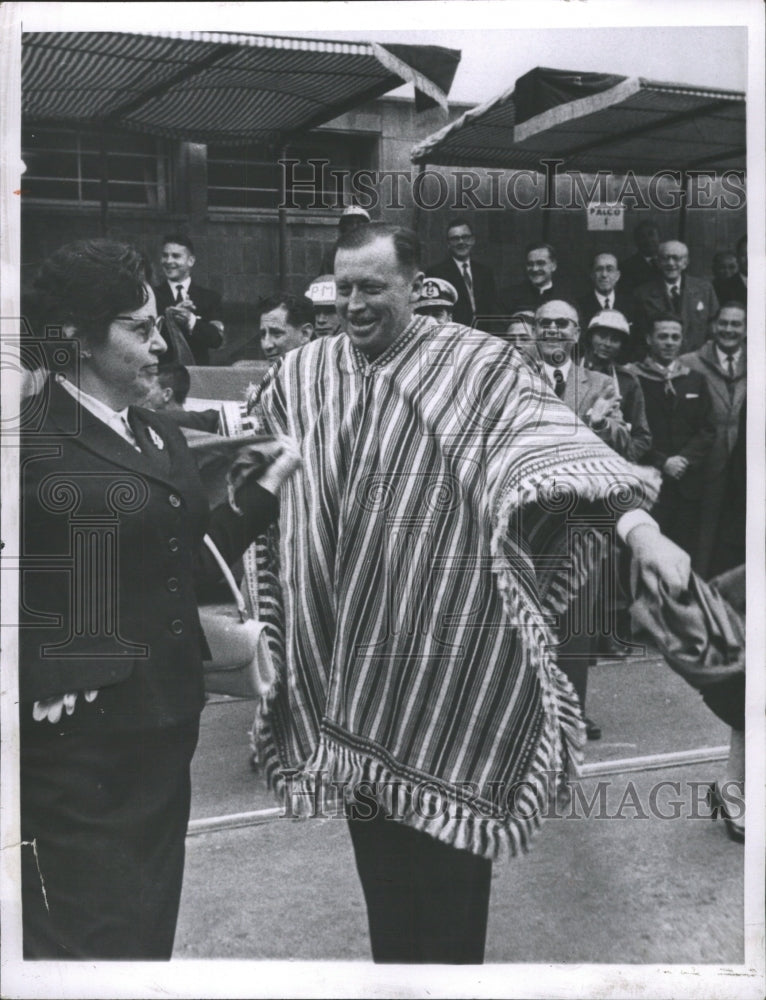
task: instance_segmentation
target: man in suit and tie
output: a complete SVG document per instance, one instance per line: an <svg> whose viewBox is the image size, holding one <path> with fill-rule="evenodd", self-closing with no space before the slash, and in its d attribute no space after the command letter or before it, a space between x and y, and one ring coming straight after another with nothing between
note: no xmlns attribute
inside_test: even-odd
<svg viewBox="0 0 766 1000"><path fill-rule="evenodd" d="M579 316L575 307L564 300L549 300L537 309L534 322L534 334L539 353L541 374L547 379L556 394L573 413L576 421L584 423L603 441L621 455L626 455L631 447L630 430L624 421L614 380L609 376L573 363L572 353L580 338ZM559 628L560 643L557 653L558 666L567 675L576 691L584 713L589 661L595 657L596 643L600 637L576 627L591 619L587 606L600 596L600 585L595 583L592 588L578 600L579 606L563 616ZM585 721L588 740L598 740L602 734L600 726L586 716Z"/></svg>
<svg viewBox="0 0 766 1000"><path fill-rule="evenodd" d="M585 327L594 316L603 311L617 310L625 317L632 329L634 305L632 295L623 291L620 283L621 275L617 259L612 253L599 253L594 258L590 274L591 288L577 302L582 323ZM632 344L636 336L628 336L622 345L623 355L620 360L624 361L643 356L643 348L639 349Z"/></svg>
<svg viewBox="0 0 766 1000"><path fill-rule="evenodd" d="M688 275L687 271L689 255L687 246L679 241L667 241L660 245L658 255L661 277L638 288L635 292L638 325L645 337L651 333L654 320L661 315L672 314L680 322L683 332L682 350L688 352L696 350L709 338L711 318L718 312L718 301L712 285L705 280Z"/></svg>
<svg viewBox="0 0 766 1000"><path fill-rule="evenodd" d="M489 329L489 319L496 310L496 288L494 276L491 269L472 258L475 238L472 228L467 219L458 216L449 222L447 230L448 257L426 268L428 276L446 280L457 290L458 299L453 311L453 321L466 326Z"/></svg>
<svg viewBox="0 0 766 1000"><path fill-rule="evenodd" d="M158 314L167 318L179 331L188 345L195 365L209 365L209 350L222 347L224 331L221 295L194 282L191 275L195 262L194 246L190 238L182 234L170 234L164 237L161 256L161 266L167 280L153 289L156 298ZM180 358L172 359L169 352L162 360L184 360Z"/></svg>
<svg viewBox="0 0 766 1000"><path fill-rule="evenodd" d="M746 309L740 302L729 302L720 307L712 325L712 339L696 351L682 356L679 360L693 371L702 374L708 383L716 428L715 438L702 471L702 489L698 543L696 549L691 551L693 568L706 579L711 575L711 562L716 534L727 488L727 471L729 460L738 436L740 411L745 402L747 373L746 354Z"/></svg>
<svg viewBox="0 0 766 1000"><path fill-rule="evenodd" d="M644 220L634 229L633 236L637 250L634 254L620 263L620 268L623 291L628 292L659 277L660 273L656 258L659 246L659 232L657 226L649 220Z"/></svg>

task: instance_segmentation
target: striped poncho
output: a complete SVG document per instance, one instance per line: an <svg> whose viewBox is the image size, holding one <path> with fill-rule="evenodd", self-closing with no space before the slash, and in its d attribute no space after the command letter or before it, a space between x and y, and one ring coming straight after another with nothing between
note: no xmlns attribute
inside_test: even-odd
<svg viewBox="0 0 766 1000"><path fill-rule="evenodd" d="M640 505L640 470L624 462L583 426L509 345L483 333L417 316L393 345L370 364L345 335L321 339L287 355L280 368L272 370L253 401L265 429L290 435L300 442L304 468L283 487L280 518L281 676L259 735L261 758L272 781L288 776L294 809L316 809L319 786L344 787L347 799L360 789L402 821L456 846L492 859L502 848L523 849L555 790L556 779L577 758L583 727L575 694L555 665L549 609L563 607L587 563L583 532L571 530L589 510L620 512Z"/></svg>

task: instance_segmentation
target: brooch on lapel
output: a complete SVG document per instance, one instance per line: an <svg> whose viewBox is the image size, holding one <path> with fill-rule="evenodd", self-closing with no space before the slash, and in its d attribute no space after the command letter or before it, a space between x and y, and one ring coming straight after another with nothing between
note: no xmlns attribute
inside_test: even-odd
<svg viewBox="0 0 766 1000"><path fill-rule="evenodd" d="M705 305L703 301L698 301L697 305L696 306L696 310L700 312L704 310L705 309Z"/></svg>
<svg viewBox="0 0 766 1000"><path fill-rule="evenodd" d="M156 431L151 427L147 427L148 435L152 442L158 450L164 450L164 441Z"/></svg>

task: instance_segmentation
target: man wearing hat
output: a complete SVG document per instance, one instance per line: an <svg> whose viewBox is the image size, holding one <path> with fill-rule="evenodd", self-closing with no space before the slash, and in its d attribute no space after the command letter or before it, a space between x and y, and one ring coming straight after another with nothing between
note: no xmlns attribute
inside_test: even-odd
<svg viewBox="0 0 766 1000"><path fill-rule="evenodd" d="M338 317L335 303L336 297L336 289L333 274L324 274L313 280L304 295L312 301L314 312L314 338L334 335L340 331L340 322Z"/></svg>
<svg viewBox="0 0 766 1000"><path fill-rule="evenodd" d="M458 300L458 294L456 289L449 281L439 278L428 277L424 279L419 298L414 306L414 312L420 315L427 315L432 317L440 323L448 323L453 321L453 312Z"/></svg>
<svg viewBox="0 0 766 1000"><path fill-rule="evenodd" d="M338 223L338 238L361 225L369 224L371 220L369 213L362 207L352 204L344 209ZM322 274L332 274L334 270L334 261L336 248L336 244L326 250L322 258L320 268Z"/></svg>
<svg viewBox="0 0 766 1000"><path fill-rule="evenodd" d="M612 379L620 402L620 408L630 431L630 440L621 453L630 461L638 462L651 447L652 439L646 416L644 397L638 378L624 367L616 363L630 337L630 326L625 316L618 310L603 310L591 318L588 324L585 348L582 364L587 369L606 375Z"/></svg>

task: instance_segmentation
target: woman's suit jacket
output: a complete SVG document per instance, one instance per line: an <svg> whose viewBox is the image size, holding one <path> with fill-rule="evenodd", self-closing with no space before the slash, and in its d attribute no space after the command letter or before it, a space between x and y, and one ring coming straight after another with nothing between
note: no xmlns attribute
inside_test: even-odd
<svg viewBox="0 0 766 1000"><path fill-rule="evenodd" d="M99 689L98 704L111 711L112 723L132 728L173 724L197 715L204 702L202 678L202 639L194 581L219 577L215 564L201 551L203 534L208 530L230 563L241 554L257 532L276 515L276 499L253 482L241 504L249 513L241 518L226 505L210 513L195 462L179 429L160 415L131 406L128 417L141 452L78 404L53 378L26 408L20 464L22 537L21 563L20 698L24 703L74 691Z"/></svg>

